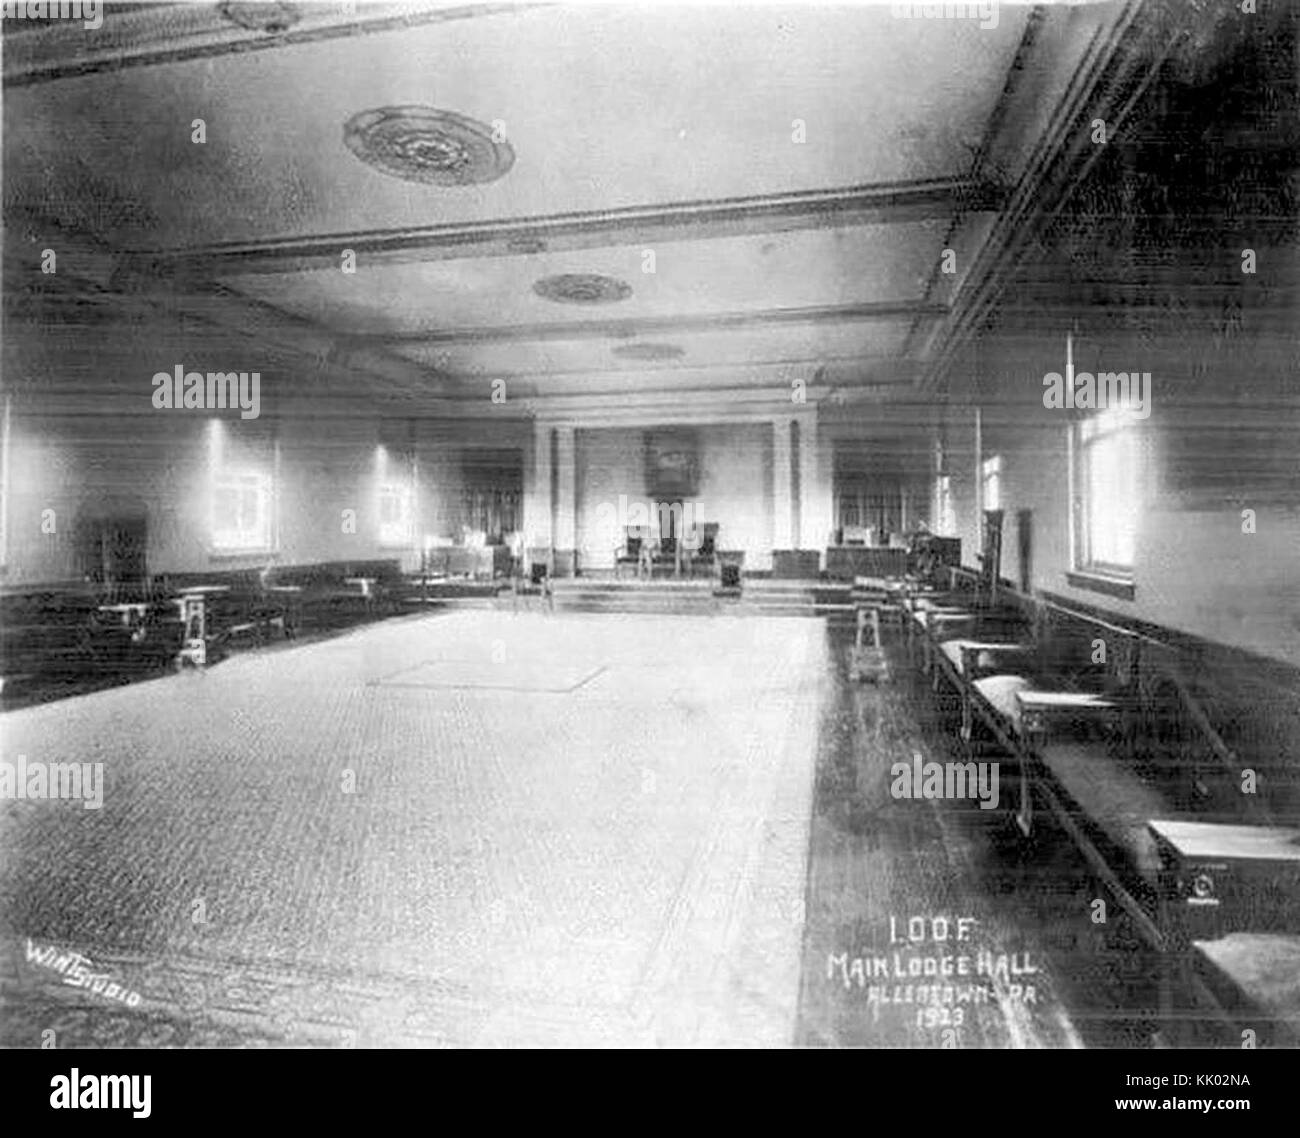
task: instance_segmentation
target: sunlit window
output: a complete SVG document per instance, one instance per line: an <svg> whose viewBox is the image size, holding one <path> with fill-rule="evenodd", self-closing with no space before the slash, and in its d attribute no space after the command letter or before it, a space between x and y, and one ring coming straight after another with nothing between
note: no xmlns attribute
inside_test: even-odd
<svg viewBox="0 0 1300 1138"><path fill-rule="evenodd" d="M212 502L212 526L214 547L221 552L264 552L270 550L272 542L272 485L270 476L253 471L221 470L215 477Z"/></svg>
<svg viewBox="0 0 1300 1138"><path fill-rule="evenodd" d="M935 533L946 536L952 536L956 534L957 525L951 485L951 475L938 475L935 484Z"/></svg>
<svg viewBox="0 0 1300 1138"><path fill-rule="evenodd" d="M1076 568L1131 577L1134 561L1138 516L1139 466L1139 437L1132 417L1119 407L1111 408L1080 423L1076 429Z"/></svg>
<svg viewBox="0 0 1300 1138"><path fill-rule="evenodd" d="M379 493L379 543L386 546L407 547L413 543L413 491L409 484L394 482L380 484Z"/></svg>
<svg viewBox="0 0 1300 1138"><path fill-rule="evenodd" d="M982 464L982 494L984 510L996 510L1002 508L1001 494L1001 484L1003 460L1001 455L995 455L985 460Z"/></svg>

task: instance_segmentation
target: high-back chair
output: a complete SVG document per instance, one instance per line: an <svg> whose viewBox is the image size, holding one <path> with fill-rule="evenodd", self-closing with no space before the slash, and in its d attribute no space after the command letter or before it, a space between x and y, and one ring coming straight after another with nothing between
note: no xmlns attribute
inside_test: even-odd
<svg viewBox="0 0 1300 1138"><path fill-rule="evenodd" d="M674 533L660 533L657 546L653 554L652 560L653 568L658 569L671 569L675 575L680 568L678 536Z"/></svg>
<svg viewBox="0 0 1300 1138"><path fill-rule="evenodd" d="M615 553L615 568L616 576L620 575L623 568L629 565L639 574L646 537L643 527L631 527L626 527L624 543Z"/></svg>
<svg viewBox="0 0 1300 1138"><path fill-rule="evenodd" d="M720 523L703 523L700 527L700 536L698 548L692 551L690 557L690 568L692 575L699 569L705 569L710 575L715 572L717 565L717 553L716 546L718 533L720 529Z"/></svg>
<svg viewBox="0 0 1300 1138"><path fill-rule="evenodd" d="M526 552L527 573L523 578L516 577L515 596L517 605L519 596L537 596L543 599L549 607L553 608L552 580L554 567L554 555L551 547L529 547Z"/></svg>

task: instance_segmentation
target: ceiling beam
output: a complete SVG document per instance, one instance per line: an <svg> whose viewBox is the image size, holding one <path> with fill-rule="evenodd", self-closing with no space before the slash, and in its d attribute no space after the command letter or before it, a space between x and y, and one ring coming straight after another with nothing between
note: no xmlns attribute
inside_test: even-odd
<svg viewBox="0 0 1300 1138"><path fill-rule="evenodd" d="M787 393L737 392L722 400L707 392L693 393L696 397L684 399L681 392L650 392L632 399L625 395L569 396L544 396L526 399L529 414L538 422L569 423L581 427L712 422L732 423L770 420L777 416L795 415L803 419L812 419L817 413L816 401L822 393L815 389L810 391L808 404L793 407Z"/></svg>
<svg viewBox="0 0 1300 1138"><path fill-rule="evenodd" d="M883 320L906 320L918 316L937 320L947 315L947 306L923 301L893 301L844 305L799 307L705 314L638 317L478 327L402 333L366 333L340 337L359 344L382 344L396 349L401 344L463 344L594 339L632 339L643 334L664 335L793 324L820 324Z"/></svg>
<svg viewBox="0 0 1300 1138"><path fill-rule="evenodd" d="M223 15L217 3L99 4L101 25L90 26L82 19L58 19L46 24L7 21L3 58L4 86L10 88L132 68L217 58L369 34L396 31L453 20L518 12L538 5L502 3L451 5L435 0L355 0L350 3L266 3L261 6L266 21L284 26L268 29L245 27Z"/></svg>
<svg viewBox="0 0 1300 1138"><path fill-rule="evenodd" d="M626 376L653 375L698 372L712 375L720 370L742 368L750 369L775 368L788 370L799 365L822 365L853 364L870 369L906 370L908 376L898 382L914 382L912 372L922 366L892 355L854 353L843 354L820 354L792 356L758 356L743 360L713 359L703 363L697 358L669 360L620 360L616 363L593 367L568 367L542 368L531 366L517 374L532 379L571 378L594 376L615 379ZM461 378L474 379L497 374L496 370L485 369L481 372L456 372ZM450 370L445 365L430 365Z"/></svg>
<svg viewBox="0 0 1300 1138"><path fill-rule="evenodd" d="M992 182L958 176L923 180L565 213L552 215L217 244L179 249L141 248L128 252L144 271L202 278L258 273L283 273L316 269L339 269L341 250L352 249L361 268L378 261L398 263L522 255L631 245L647 247L682 241L776 234L785 232L950 218L956 212L996 212L1005 200L1005 189Z"/></svg>

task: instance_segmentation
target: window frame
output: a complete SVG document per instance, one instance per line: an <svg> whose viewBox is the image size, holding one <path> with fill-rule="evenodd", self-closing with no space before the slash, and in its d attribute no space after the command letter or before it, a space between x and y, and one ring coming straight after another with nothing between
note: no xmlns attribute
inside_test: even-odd
<svg viewBox="0 0 1300 1138"><path fill-rule="evenodd" d="M934 490L934 532L936 536L951 537L956 536L957 524L955 506L952 488L952 477L948 474L936 474Z"/></svg>
<svg viewBox="0 0 1300 1138"><path fill-rule="evenodd" d="M1076 419L1070 426L1067 439L1070 515L1070 568L1066 575L1070 584L1123 599L1135 599L1137 524L1140 512L1135 502L1127 506L1133 513L1129 538L1130 558L1127 564L1101 558L1096 555L1095 527L1103 522L1092 492L1095 478L1092 464L1100 447L1109 440L1123 440L1130 450L1126 457L1135 486L1141 484L1140 471L1141 454L1135 420L1122 408L1111 408Z"/></svg>
<svg viewBox="0 0 1300 1138"><path fill-rule="evenodd" d="M386 549L407 549L415 547L415 495L413 482L405 479L381 479L377 486L377 505L376 509L377 527L376 539L379 546ZM384 521L385 502L396 500L399 504L399 519L396 523ZM396 526L402 527L399 535Z"/></svg>
<svg viewBox="0 0 1300 1138"><path fill-rule="evenodd" d="M999 453L992 455L981 462L981 506L984 511L1003 508L1002 497L1002 480L1004 468L1003 455ZM989 492L991 484L996 490L995 500L991 501Z"/></svg>
<svg viewBox="0 0 1300 1138"><path fill-rule="evenodd" d="M210 505L210 538L213 555L220 557L236 557L252 554L275 553L275 535L274 514L275 500L273 475L253 468L223 466L214 473ZM239 522L243 520L243 496L251 492L255 516L253 525L224 526L218 511L223 495L234 493L239 501Z"/></svg>

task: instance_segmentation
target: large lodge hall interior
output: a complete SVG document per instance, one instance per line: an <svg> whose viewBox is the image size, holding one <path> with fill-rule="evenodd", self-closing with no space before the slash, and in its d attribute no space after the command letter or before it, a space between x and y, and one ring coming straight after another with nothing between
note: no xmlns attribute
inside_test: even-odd
<svg viewBox="0 0 1300 1138"><path fill-rule="evenodd" d="M1058 4L728 5L228 2L7 6L3 27L3 379L0 466L0 1045L78 1047L576 1047L1170 1048L1300 1044L1300 319L1300 40L1295 6L1159 0Z"/></svg>

